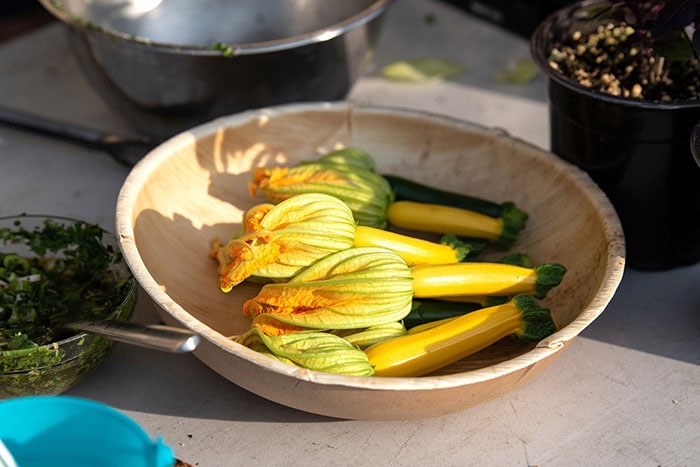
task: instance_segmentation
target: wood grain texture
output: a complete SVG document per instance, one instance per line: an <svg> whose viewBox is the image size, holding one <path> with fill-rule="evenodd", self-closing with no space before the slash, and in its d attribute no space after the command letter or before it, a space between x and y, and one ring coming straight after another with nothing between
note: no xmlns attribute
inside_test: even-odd
<svg viewBox="0 0 700 467"><path fill-rule="evenodd" d="M589 324L605 309L621 280L624 267L624 240L619 222L608 200L584 173L547 152L494 130L457 120L419 112L340 103L299 104L243 113L219 119L172 138L148 155L132 170L121 190L117 206L117 228L123 252L141 285L159 306L163 319L172 324L180 324L204 335L204 343L195 355L229 380L261 396L295 408L324 415L356 419L401 419L429 417L462 410L507 392L541 371ZM531 215L527 227L512 250L529 253L534 263L560 262L569 268L564 281L542 303L551 309L560 331L532 347L507 339L434 375L418 378L362 378L327 374L300 369L269 359L229 340L248 328L249 320L241 315L242 302L256 294L258 287L245 283L226 295L218 290L216 264L208 255L210 242L215 236L226 240L240 223L242 212L263 200L251 198L247 186L252 167L267 165L291 165L343 146L361 147L374 156L379 172L402 175L440 187L498 201L513 201Z"/></svg>

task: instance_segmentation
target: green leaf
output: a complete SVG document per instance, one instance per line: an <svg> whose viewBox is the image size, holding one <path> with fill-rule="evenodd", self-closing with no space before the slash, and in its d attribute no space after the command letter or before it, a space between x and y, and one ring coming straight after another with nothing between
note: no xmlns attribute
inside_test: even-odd
<svg viewBox="0 0 700 467"><path fill-rule="evenodd" d="M684 61L693 60L695 57L692 45L685 34L680 33L671 40L667 41L657 41L654 45L654 52L668 60L679 61Z"/></svg>
<svg viewBox="0 0 700 467"><path fill-rule="evenodd" d="M403 60L397 61L385 66L382 70L382 75L386 78L391 80L417 83L422 82L440 80L449 78L460 75L464 72L464 67L460 64L451 60L436 58L427 57L408 60Z"/></svg>
<svg viewBox="0 0 700 467"><path fill-rule="evenodd" d="M516 61L509 66L507 70L501 72L496 75L496 81L505 84L526 84L533 80L537 75L538 71L538 67L532 60L526 59L522 59L517 61Z"/></svg>

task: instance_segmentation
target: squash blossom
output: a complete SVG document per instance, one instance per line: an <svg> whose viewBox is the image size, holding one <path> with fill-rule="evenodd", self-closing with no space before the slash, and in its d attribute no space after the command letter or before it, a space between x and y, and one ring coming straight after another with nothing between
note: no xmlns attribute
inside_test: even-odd
<svg viewBox="0 0 700 467"><path fill-rule="evenodd" d="M254 327L236 339L237 342L250 348L286 363L313 370L347 375L370 376L374 374L373 368L369 363L367 355L345 339L330 333L315 331L305 331L297 333L274 336L268 336L259 329Z"/></svg>
<svg viewBox="0 0 700 467"><path fill-rule="evenodd" d="M491 201L429 187L394 175L381 175L376 173L374 161L368 153L356 148L347 148L326 155L314 162L304 162L292 167L256 168L249 186L251 195L261 194L274 203L305 193L326 193L339 198L351 208L358 225L386 229L389 225L403 229L442 234L452 234L459 237L483 239L501 249L509 249L525 226L528 216L511 202L498 204Z"/></svg>
<svg viewBox="0 0 700 467"><path fill-rule="evenodd" d="M366 226L355 226L352 214L348 206L340 200L330 195L307 193L290 198L277 205L263 204L254 207L244 214L243 232L236 235L225 245L215 239L211 255L219 261L220 288L227 293L234 286L250 276L270 278L278 281L287 279L325 255L354 246L382 247L395 252L408 264L443 264L460 262L470 251L457 240L445 240L444 244L432 242Z"/></svg>
<svg viewBox="0 0 700 467"><path fill-rule="evenodd" d="M358 150L347 150L332 153L316 162L303 163L294 167L256 168L253 172L253 178L249 185L250 195L255 196L259 192L275 204L292 197L304 193L324 193L340 199L349 206L358 224L384 229L388 226L386 212L389 205L393 200L393 193L389 184L383 177L374 172L374 162L368 154Z"/></svg>
<svg viewBox="0 0 700 467"><path fill-rule="evenodd" d="M341 337L354 346L364 349L370 346L387 340L406 335L408 331L402 322L390 322L392 323L382 324L359 330L344 330L334 331L335 334Z"/></svg>
<svg viewBox="0 0 700 467"><path fill-rule="evenodd" d="M307 328L322 330L361 329L401 320L410 314L414 299L450 297L475 297L531 294L537 298L544 298L550 290L561 282L567 269L556 263L546 263L530 268L500 263L456 263L444 265L421 265L410 268L394 252L376 247L353 247L325 257L293 277L288 283L265 284L257 296L244 303L243 314L253 317L253 326L261 328L268 336L300 331Z"/></svg>
<svg viewBox="0 0 700 467"><path fill-rule="evenodd" d="M365 151L358 148L349 147L347 148L339 149L327 154L319 159L320 162L353 166L375 172L376 170L376 166L373 158Z"/></svg>
<svg viewBox="0 0 700 467"><path fill-rule="evenodd" d="M411 311L413 288L411 270L396 253L377 247L353 247L326 256L302 271L285 283L272 283L264 285L257 295L244 303L243 314L253 317L253 327L259 328L267 335L278 335L298 331L303 328L321 330L360 329L399 321Z"/></svg>
<svg viewBox="0 0 700 467"><path fill-rule="evenodd" d="M284 201L277 205L263 204L254 207L244 214L242 233L230 239L226 245L216 238L213 242L210 255L219 261L220 290L227 292L251 275L271 279L287 279L315 261L331 253L351 247L354 243L355 223L352 213L346 205L330 196L321 194L310 194L301 198L295 197ZM321 230L325 235L316 235Z"/></svg>

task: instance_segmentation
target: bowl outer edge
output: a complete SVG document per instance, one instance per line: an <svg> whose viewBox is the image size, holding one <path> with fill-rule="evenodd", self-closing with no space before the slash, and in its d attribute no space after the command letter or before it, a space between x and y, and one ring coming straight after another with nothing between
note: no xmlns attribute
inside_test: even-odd
<svg viewBox="0 0 700 467"><path fill-rule="evenodd" d="M491 128L456 118L424 111L397 107L357 104L345 101L286 104L274 107L251 110L220 117L174 136L148 153L129 173L118 195L115 223L120 247L135 276L146 292L171 316L188 328L201 334L224 352L269 368L276 373L320 384L365 388L369 387L391 390L417 390L453 387L477 383L533 365L560 350L603 312L621 281L624 270L624 238L618 217L609 200L585 172L541 148L510 135L502 129ZM234 342L231 349L231 341L200 321L193 318L181 307L170 299L152 278L138 254L134 240L133 223L133 203L151 172L176 148L183 147L202 136L210 134L223 126L229 127L258 119L311 110L344 111L351 117L354 112L386 113L426 118L467 130L484 132L497 138L503 138L540 158L547 158L549 163L577 184L601 213L605 222L606 234L610 243L606 257L605 275L593 301L569 324L542 341L533 349L510 360L479 369L456 374L413 378L353 377L299 369L260 354Z"/></svg>

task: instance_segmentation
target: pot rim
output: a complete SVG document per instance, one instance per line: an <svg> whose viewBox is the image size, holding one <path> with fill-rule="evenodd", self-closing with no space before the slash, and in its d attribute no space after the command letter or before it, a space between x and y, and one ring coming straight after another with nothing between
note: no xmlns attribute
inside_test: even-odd
<svg viewBox="0 0 700 467"><path fill-rule="evenodd" d="M396 0L375 0L371 5L360 12L344 20L310 32L274 40L258 42L230 44L224 44L226 51L212 47L217 44L196 45L154 41L147 38L125 33L114 29L97 25L70 13L61 2L53 0L39 0L45 9L64 24L72 27L83 34L96 34L105 36L113 40L119 40L129 46L160 52L184 55L213 56L234 56L260 54L286 50L328 41L343 35L350 31L366 24L380 16L388 10Z"/></svg>
<svg viewBox="0 0 700 467"><path fill-rule="evenodd" d="M582 0L553 12L539 23L532 35L530 41L531 54L538 66L548 78L571 90L608 103L649 110L663 110L684 109L700 107L700 99L692 100L652 101L609 95L583 86L568 78L550 67L546 54L549 49L546 34L555 23L561 23L561 19L575 16L574 12L585 5L604 3L604 0Z"/></svg>

